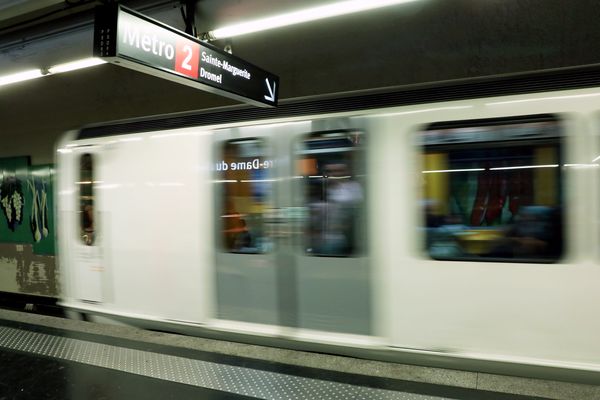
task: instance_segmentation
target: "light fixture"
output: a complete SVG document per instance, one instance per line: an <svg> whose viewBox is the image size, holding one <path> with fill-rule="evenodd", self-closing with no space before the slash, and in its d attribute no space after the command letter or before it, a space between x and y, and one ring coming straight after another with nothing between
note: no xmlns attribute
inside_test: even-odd
<svg viewBox="0 0 600 400"><path fill-rule="evenodd" d="M14 83L32 79L39 78L44 76L41 69L31 69L33 70L28 70L17 73L12 74L3 76L0 76L0 86L2 86Z"/></svg>
<svg viewBox="0 0 600 400"><path fill-rule="evenodd" d="M56 65L46 69L32 69L8 75L0 76L0 86L2 86L14 83L42 77L48 75L71 71L89 67L105 63L102 59L92 57Z"/></svg>
<svg viewBox="0 0 600 400"><path fill-rule="evenodd" d="M418 0L347 0L326 5L259 19L232 25L210 31L208 35L210 39L221 39L286 26L338 16L350 14L405 3L412 2Z"/></svg>
<svg viewBox="0 0 600 400"><path fill-rule="evenodd" d="M425 174L436 173L444 173L465 172L472 172L485 171L485 168L469 168L467 169L454 169L434 170L426 170L421 172Z"/></svg>
<svg viewBox="0 0 600 400"><path fill-rule="evenodd" d="M86 68L97 65L102 64L107 62L99 58L91 57L70 62L56 65L48 68L49 74L54 74L76 70Z"/></svg>
<svg viewBox="0 0 600 400"><path fill-rule="evenodd" d="M545 165L528 165L520 166L500 167L496 167L488 169L491 171L508 170L526 169L543 168L555 168L559 167L559 164L549 164Z"/></svg>

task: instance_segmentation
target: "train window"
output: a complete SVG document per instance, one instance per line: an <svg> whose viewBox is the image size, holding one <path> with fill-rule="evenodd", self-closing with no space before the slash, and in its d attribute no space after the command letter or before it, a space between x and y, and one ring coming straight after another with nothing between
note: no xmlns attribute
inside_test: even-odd
<svg viewBox="0 0 600 400"><path fill-rule="evenodd" d="M92 154L87 153L80 156L80 165L79 180L77 183L79 187L79 202L80 224L80 238L84 244L90 246L94 244L96 234L94 222L95 217L94 208L94 193L93 189L94 175L94 160Z"/></svg>
<svg viewBox="0 0 600 400"><path fill-rule="evenodd" d="M561 256L563 247L562 201L564 184L561 163L562 128L558 120L549 114L523 118L433 124L417 136L423 149L423 169L420 177L423 183L422 209L425 244L429 256L435 259L528 262L554 262Z"/></svg>
<svg viewBox="0 0 600 400"><path fill-rule="evenodd" d="M226 252L252 254L267 253L272 247L272 242L265 229L264 216L270 208L272 188L272 182L270 170L273 166L273 160L267 156L264 142L259 139L246 139L226 142L223 148L222 157L217 163L216 167L218 179L222 184L222 203L221 210L222 246Z"/></svg>
<svg viewBox="0 0 600 400"><path fill-rule="evenodd" d="M365 252L365 239L366 235L364 219L365 203L363 134L356 131L314 133L298 144L296 150L298 175L302 176L304 184L304 196L307 212L305 224L304 246L306 254L318 256L357 256Z"/></svg>

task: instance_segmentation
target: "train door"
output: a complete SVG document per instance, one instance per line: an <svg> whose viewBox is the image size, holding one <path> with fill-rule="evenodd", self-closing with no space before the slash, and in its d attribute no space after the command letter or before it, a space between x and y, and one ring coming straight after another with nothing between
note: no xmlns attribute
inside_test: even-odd
<svg viewBox="0 0 600 400"><path fill-rule="evenodd" d="M340 124L333 121L316 121L311 131L295 137L292 143L294 164L293 173L296 179L291 180L295 206L302 210L303 218L296 220L299 224L295 242L295 257L297 288L297 313L298 327L304 329L367 335L371 333L371 299L369 266L367 256L367 245L365 145L365 133L357 122Z"/></svg>
<svg viewBox="0 0 600 400"><path fill-rule="evenodd" d="M217 292L217 318L311 330L363 334L371 333L369 275L366 253L366 236L363 135L361 129L322 129L323 125L306 121L229 129L217 132L215 136L216 231L218 247L216 260Z"/></svg>
<svg viewBox="0 0 600 400"><path fill-rule="evenodd" d="M274 239L267 229L266 219L275 202L275 180L276 174L274 157L276 145L276 138L263 131L254 130L250 128L236 128L215 131L214 161L216 226L216 292L217 300L216 315L218 319L273 325L279 325L277 270L276 271L276 253Z"/></svg>
<svg viewBox="0 0 600 400"><path fill-rule="evenodd" d="M74 201L71 218L71 228L74 233L68 242L71 248L68 254L73 258L71 265L74 269L73 293L75 298L82 301L95 303L104 301L103 290L103 284L105 267L103 257L103 248L98 205L97 186L100 181L99 173L100 153L94 150L94 145L73 149L74 155L73 160L75 173L72 177L74 184L73 197Z"/></svg>

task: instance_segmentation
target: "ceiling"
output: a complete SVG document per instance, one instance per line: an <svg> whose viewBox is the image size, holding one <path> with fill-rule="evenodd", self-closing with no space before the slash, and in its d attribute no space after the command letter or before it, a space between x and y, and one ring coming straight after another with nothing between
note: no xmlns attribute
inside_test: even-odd
<svg viewBox="0 0 600 400"><path fill-rule="evenodd" d="M93 27L93 8L103 2L99 0L1 0L0 5L0 71L5 74L29 68L43 68L80 58L89 57L92 53ZM333 0L276 0L197 0L196 26L199 33L208 31L218 27L270 15L274 15L299 9L334 2ZM180 30L186 30L181 11L181 0L122 0L120 3Z"/></svg>
<svg viewBox="0 0 600 400"><path fill-rule="evenodd" d="M9 0L0 7L0 71L5 74L31 68L46 68L53 65L92 56L94 8L102 3L96 0ZM173 0L131 0L120 2L136 9L148 12L152 16L168 24L182 25L183 21L179 11L179 1Z"/></svg>
<svg viewBox="0 0 600 400"><path fill-rule="evenodd" d="M578 0L566 8L561 0L421 0L406 4L234 38L229 41L213 42L219 47L231 42L235 54L281 77L281 98L442 80L600 62L598 46L600 32L596 28L600 15L600 3L594 0ZM0 0L0 75L32 68L45 68L61 63L91 56L93 40L93 8L104 2L100 0ZM199 33L226 25L308 7L330 3L336 0L196 0L196 26ZM122 4L181 30L186 28L181 13L182 0L120 0ZM343 79L331 80L332 76L342 77L344 72L350 74Z"/></svg>
<svg viewBox="0 0 600 400"><path fill-rule="evenodd" d="M16 19L20 17L31 16L36 13L43 11L46 12L54 6L64 3L64 0L5 0L0 3L0 27L6 26L16 21Z"/></svg>

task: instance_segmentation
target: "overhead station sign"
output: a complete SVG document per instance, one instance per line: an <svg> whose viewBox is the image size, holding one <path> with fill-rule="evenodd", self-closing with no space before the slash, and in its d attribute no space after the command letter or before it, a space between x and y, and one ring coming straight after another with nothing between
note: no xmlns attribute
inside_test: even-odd
<svg viewBox="0 0 600 400"><path fill-rule="evenodd" d="M117 64L183 84L259 106L277 106L279 78L237 57L175 29L119 5L100 6L96 11L94 41L94 55Z"/></svg>

